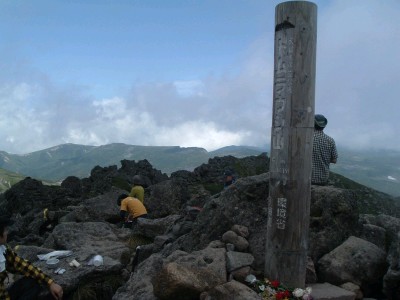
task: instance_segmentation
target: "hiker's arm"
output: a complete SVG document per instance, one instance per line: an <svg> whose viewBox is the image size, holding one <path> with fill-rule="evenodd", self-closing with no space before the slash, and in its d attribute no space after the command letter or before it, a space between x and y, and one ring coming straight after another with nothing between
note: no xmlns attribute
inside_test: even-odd
<svg viewBox="0 0 400 300"><path fill-rule="evenodd" d="M127 211L121 210L120 211L120 215L122 219L125 219L127 217L128 213Z"/></svg>

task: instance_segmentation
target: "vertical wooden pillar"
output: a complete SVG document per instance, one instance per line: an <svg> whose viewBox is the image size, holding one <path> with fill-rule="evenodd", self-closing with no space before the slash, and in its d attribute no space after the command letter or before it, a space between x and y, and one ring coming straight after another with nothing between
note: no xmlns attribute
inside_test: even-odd
<svg viewBox="0 0 400 300"><path fill-rule="evenodd" d="M317 7L314 3L303 1L292 1L282 3L276 6L275 15L275 35L273 113L271 141L270 179L269 186L268 209L268 221L265 262L265 276L271 280L278 280L289 287L304 287L307 259L310 202L312 145L314 127L316 47Z"/></svg>

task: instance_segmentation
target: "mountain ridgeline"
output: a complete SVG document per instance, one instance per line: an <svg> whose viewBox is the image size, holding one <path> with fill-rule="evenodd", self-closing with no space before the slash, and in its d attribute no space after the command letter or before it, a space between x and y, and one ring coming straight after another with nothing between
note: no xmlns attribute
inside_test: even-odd
<svg viewBox="0 0 400 300"><path fill-rule="evenodd" d="M69 176L76 176L80 178L88 177L95 166L107 167L113 165L121 166L121 160L133 160L138 161L146 159L156 168L167 174L180 170L190 171L214 157L232 156L239 158L250 156L256 156L264 152L269 152L269 147L260 148L245 146L228 146L209 152L203 148L193 147L165 146L143 146L116 143L100 146L91 146L72 144L65 144L22 155L10 154L0 150L0 168L4 169L0 175L0 193L14 183L27 176L50 182L58 182ZM400 197L400 151L357 151L339 148L339 159L337 165L332 165L331 170L335 173L342 175L361 184L396 197ZM7 171L12 172L9 176Z"/></svg>
<svg viewBox="0 0 400 300"><path fill-rule="evenodd" d="M55 181L60 181L69 176L73 175L81 178L89 176L92 169L98 165L102 167L113 165L120 165L120 160L133 160L137 161L145 159L149 161L154 167L168 174L178 170L191 170L212 158L216 156L225 156L230 155L240 158L248 156L257 155L267 151L260 148L245 147L237 146L229 146L210 152L202 148L193 147L165 146L146 146L128 145L120 143L116 143L100 146L91 146L71 144L65 144L23 155L16 155L0 151L0 168L42 180Z"/></svg>

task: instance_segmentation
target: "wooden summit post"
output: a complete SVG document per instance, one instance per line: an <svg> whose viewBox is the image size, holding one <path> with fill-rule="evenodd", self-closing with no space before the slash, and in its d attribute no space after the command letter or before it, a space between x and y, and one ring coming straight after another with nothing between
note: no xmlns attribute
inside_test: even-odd
<svg viewBox="0 0 400 300"><path fill-rule="evenodd" d="M316 48L317 7L314 3L303 1L283 2L275 7L275 36L273 113L271 141L270 179L269 186L268 209L268 221L265 262L265 276L271 280L278 280L288 287L304 287L306 274L311 187L312 146L314 127Z"/></svg>

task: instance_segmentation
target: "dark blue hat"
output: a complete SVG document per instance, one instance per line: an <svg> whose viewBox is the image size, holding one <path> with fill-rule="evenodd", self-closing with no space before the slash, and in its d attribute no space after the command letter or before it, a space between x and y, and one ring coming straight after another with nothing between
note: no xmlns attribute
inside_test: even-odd
<svg viewBox="0 0 400 300"><path fill-rule="evenodd" d="M315 117L315 125L316 125L321 128L325 128L325 126L326 126L328 122L326 118L324 118L326 117L320 114L316 114Z"/></svg>

